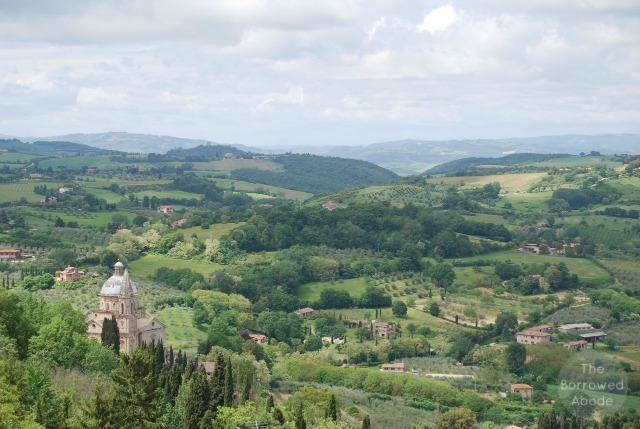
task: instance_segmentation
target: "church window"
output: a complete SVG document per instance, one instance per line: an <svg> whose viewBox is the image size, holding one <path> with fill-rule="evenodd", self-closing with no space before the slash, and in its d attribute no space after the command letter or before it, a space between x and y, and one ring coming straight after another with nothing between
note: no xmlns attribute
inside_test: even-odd
<svg viewBox="0 0 640 429"><path fill-rule="evenodd" d="M111 309L109 307L109 303L106 303L106 310L107 310Z"/></svg>
<svg viewBox="0 0 640 429"><path fill-rule="evenodd" d="M94 324L92 324L92 327L94 328L97 326Z"/></svg>
<svg viewBox="0 0 640 429"><path fill-rule="evenodd" d="M121 303L121 313L124 313L124 303Z"/></svg>

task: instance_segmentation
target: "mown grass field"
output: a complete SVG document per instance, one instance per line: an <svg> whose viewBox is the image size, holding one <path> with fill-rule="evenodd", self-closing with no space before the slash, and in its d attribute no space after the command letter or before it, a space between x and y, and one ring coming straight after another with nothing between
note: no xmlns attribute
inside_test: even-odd
<svg viewBox="0 0 640 429"><path fill-rule="evenodd" d="M303 201L313 196L312 194L269 185L259 184L241 181L237 180L216 178L215 181L216 185L226 190L230 190L233 189L237 191L261 193L262 194L268 194L285 197L297 201Z"/></svg>
<svg viewBox="0 0 640 429"><path fill-rule="evenodd" d="M133 194L141 200L146 196L150 198L154 196L158 198L164 198L187 199L200 199L204 196L201 194L194 193L176 190L144 190L146 191L136 192Z"/></svg>
<svg viewBox="0 0 640 429"><path fill-rule="evenodd" d="M310 302L318 300L322 291L326 289L333 289L341 291L347 291L353 298L360 297L365 290L367 285L364 278L349 279L341 281L331 282L313 282L304 284L299 287L297 295L300 299L310 301Z"/></svg>
<svg viewBox="0 0 640 429"><path fill-rule="evenodd" d="M38 185L41 186L46 185L47 187L56 189L64 185L62 182L56 182L25 180L18 182L4 183L0 184L0 203L4 203L8 202L17 201L24 197L29 202L39 202L43 196L34 193L34 186Z"/></svg>
<svg viewBox="0 0 640 429"><path fill-rule="evenodd" d="M245 168L274 171L281 171L284 169L281 165L269 160L259 159L224 159L224 160L204 162L197 162L193 163L195 171L196 170L229 172L238 169Z"/></svg>
<svg viewBox="0 0 640 429"><path fill-rule="evenodd" d="M223 265L202 261L186 260L176 259L163 255L151 254L147 254L129 264L129 270L139 276L144 277L149 277L153 276L158 268L165 267L173 269L178 269L187 268L206 276L208 274L223 268Z"/></svg>
<svg viewBox="0 0 640 429"><path fill-rule="evenodd" d="M231 223L215 224L211 225L209 229L203 229L199 226L183 229L182 231L185 237L191 237L194 233L201 240L203 241L207 239L220 239L221 237L237 227L244 225L244 221L239 223Z"/></svg>
<svg viewBox="0 0 640 429"><path fill-rule="evenodd" d="M94 188L106 188L114 184L127 187L134 186L162 185L171 183L172 180L161 179L145 180L136 180L133 176L129 177L128 176L120 177L107 177L91 175L80 175L75 178L83 187Z"/></svg>
<svg viewBox="0 0 640 429"><path fill-rule="evenodd" d="M39 158L40 156L28 154L11 152L0 152L0 164L10 163L14 163L20 161L21 163L25 163L35 158ZM14 166L18 167L15 163Z"/></svg>
<svg viewBox="0 0 640 429"><path fill-rule="evenodd" d="M92 194L98 198L106 200L110 204L116 204L121 201L123 197L118 194L105 189L93 188L89 188L85 188L85 192Z"/></svg>
<svg viewBox="0 0 640 429"><path fill-rule="evenodd" d="M89 167L96 167L104 170L109 169L113 170L119 166L119 164L115 163L110 160L110 156L88 156L86 157L70 156L68 157L54 158L43 160L39 163L40 167L44 169L51 167L55 170L62 168L78 169L84 166Z"/></svg>
<svg viewBox="0 0 640 429"><path fill-rule="evenodd" d="M197 347L198 341L206 339L207 334L193 326L192 319L192 309L185 307L168 307L154 312L154 316L159 320L167 327L166 332L166 337L167 341L165 346L172 346L174 351L181 350L194 351Z"/></svg>
<svg viewBox="0 0 640 429"><path fill-rule="evenodd" d="M131 221L133 216L128 212L124 211L94 212L75 213L72 211L67 211L48 209L44 209L44 202L43 205L43 209L39 210L29 207L23 208L23 212L34 218L39 219L37 223L51 226L57 217L60 217L65 223L69 221L76 221L81 226L93 226L102 227L111 222L113 216L117 214L124 215Z"/></svg>
<svg viewBox="0 0 640 429"><path fill-rule="evenodd" d="M463 185L464 188L483 186L490 183L496 182L500 183L503 192L525 192L533 184L548 174L546 173L521 173L519 174L509 174L499 175L477 176L453 177L441 177L426 179L430 183L443 183L453 185Z"/></svg>
<svg viewBox="0 0 640 429"><path fill-rule="evenodd" d="M501 197L498 203L498 207L503 207L507 203L512 204L514 210L521 212L532 212L546 211L548 208L546 201L552 197L553 191L545 191L541 192L536 192L530 193L526 192L518 193L511 193Z"/></svg>
<svg viewBox="0 0 640 429"><path fill-rule="evenodd" d="M583 166L586 167L600 167L605 166L614 168L620 165L622 163L615 161L611 161L611 156L570 156L568 157L558 158L536 163L523 163L520 165L527 166L550 167L566 168Z"/></svg>
<svg viewBox="0 0 640 429"><path fill-rule="evenodd" d="M582 279L598 281L605 281L610 280L610 276L606 271L587 259L577 258L570 258L562 256L542 255L533 254L521 252L515 248L510 250L475 256L467 258L459 258L459 260L470 261L476 260L501 261L510 261L516 263L535 264L533 263L542 264L546 262L553 264L564 262L572 273L576 274Z"/></svg>

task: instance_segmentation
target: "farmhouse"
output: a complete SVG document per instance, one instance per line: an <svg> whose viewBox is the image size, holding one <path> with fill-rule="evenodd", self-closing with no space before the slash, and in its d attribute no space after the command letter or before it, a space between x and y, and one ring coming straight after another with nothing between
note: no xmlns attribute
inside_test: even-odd
<svg viewBox="0 0 640 429"><path fill-rule="evenodd" d="M157 207L157 211L158 213L169 214L173 214L174 212L174 208L170 205L160 205Z"/></svg>
<svg viewBox="0 0 640 429"><path fill-rule="evenodd" d="M520 247L520 251L525 252L539 254L540 252L540 246L537 244L532 243L526 245L521 248Z"/></svg>
<svg viewBox="0 0 640 429"><path fill-rule="evenodd" d="M20 259L21 255L21 254L20 250L10 249L0 249L0 260L16 260Z"/></svg>
<svg viewBox="0 0 640 429"><path fill-rule="evenodd" d="M56 272L56 280L61 281L68 282L72 282L80 279L85 276L85 272L77 269L77 268L69 266L63 270Z"/></svg>
<svg viewBox="0 0 640 429"><path fill-rule="evenodd" d="M404 372L404 363L395 363L393 364L382 364L381 367L380 371L383 372L389 372L400 373Z"/></svg>
<svg viewBox="0 0 640 429"><path fill-rule="evenodd" d="M165 326L139 306L139 296L136 284L130 278L128 272L119 260L115 265L115 273L103 285L100 291L100 308L92 310L86 315L87 334L89 338L101 341L102 326L105 319L115 317L118 325L120 337L120 351L124 353L131 353L145 343L150 344L161 341L165 343Z"/></svg>
<svg viewBox="0 0 640 429"><path fill-rule="evenodd" d="M580 332L589 330L593 330L593 326L587 323L575 323L573 324L566 324L559 327L558 328L559 331L563 333L567 333Z"/></svg>
<svg viewBox="0 0 640 429"><path fill-rule="evenodd" d="M372 325L372 330L374 335L380 337L384 338L388 338L395 335L396 333L395 327L385 322L374 322Z"/></svg>
<svg viewBox="0 0 640 429"><path fill-rule="evenodd" d="M75 189L72 187L60 187L58 191L59 194L61 194L73 191Z"/></svg>
<svg viewBox="0 0 640 429"><path fill-rule="evenodd" d="M526 331L518 332L516 335L516 339L518 343L525 344L537 344L543 342L551 342L551 337L550 333L527 330Z"/></svg>
<svg viewBox="0 0 640 429"><path fill-rule="evenodd" d="M294 313L301 317L308 317L314 314L315 312L316 311L312 308L308 307L304 308L302 308L294 311Z"/></svg>
<svg viewBox="0 0 640 429"><path fill-rule="evenodd" d="M251 333L248 335L251 340L257 343L262 344L267 342L267 337L264 335Z"/></svg>
<svg viewBox="0 0 640 429"><path fill-rule="evenodd" d="M30 173L29 176L30 179L39 179L44 177L43 174L39 173Z"/></svg>
<svg viewBox="0 0 640 429"><path fill-rule="evenodd" d="M511 386L511 393L514 393L518 394L523 398L530 398L533 392L533 387L529 385L525 384L514 384L512 385Z"/></svg>
<svg viewBox="0 0 640 429"><path fill-rule="evenodd" d="M334 202L330 202L332 201L322 204L322 207L330 211L340 208L341 208L339 205Z"/></svg>

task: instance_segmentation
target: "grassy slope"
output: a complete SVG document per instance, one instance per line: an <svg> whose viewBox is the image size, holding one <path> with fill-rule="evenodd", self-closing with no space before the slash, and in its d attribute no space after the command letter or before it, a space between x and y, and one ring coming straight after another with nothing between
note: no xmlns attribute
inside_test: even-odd
<svg viewBox="0 0 640 429"><path fill-rule="evenodd" d="M156 270L161 267L166 267L174 269L187 268L205 275L224 268L222 265L208 262L202 262L190 260L185 260L175 259L164 255L148 254L134 261L129 264L130 271L141 277L149 277L155 274Z"/></svg>
<svg viewBox="0 0 640 429"><path fill-rule="evenodd" d="M167 328L166 332L167 340L166 346L173 346L174 350L185 350L195 351L199 340L204 340L206 337L206 333L201 331L193 326L192 321L192 309L183 307L170 307L156 311L154 314Z"/></svg>
<svg viewBox="0 0 640 429"><path fill-rule="evenodd" d="M2 203L20 200L23 196L25 198L30 202L39 202L42 196L33 192L35 184L41 186L45 185L49 188L57 189L64 184L61 182L36 181L32 180L23 180L19 182L5 183L0 184L0 203Z"/></svg>
<svg viewBox="0 0 640 429"><path fill-rule="evenodd" d="M499 182L504 191L511 192L524 192L534 183L548 174L544 173L521 173L519 174L513 174L478 176L454 177L440 177L427 179L427 182L432 183L459 184L464 183L464 188L482 186L494 182Z"/></svg>
<svg viewBox="0 0 640 429"><path fill-rule="evenodd" d="M498 252L466 258L460 258L460 260L488 260L505 261L509 260L513 262L531 264L535 263L542 264L546 262L553 264L564 262L572 273L578 274L581 279L597 280L602 281L610 280L607 272L593 263L593 262L587 259L575 258L569 258L561 256L541 255L532 254L520 252L519 250L512 249L510 250Z"/></svg>

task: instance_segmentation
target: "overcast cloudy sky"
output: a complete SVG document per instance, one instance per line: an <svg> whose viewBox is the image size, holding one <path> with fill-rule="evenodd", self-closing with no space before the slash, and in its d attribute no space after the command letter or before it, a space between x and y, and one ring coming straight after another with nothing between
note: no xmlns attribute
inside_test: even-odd
<svg viewBox="0 0 640 429"><path fill-rule="evenodd" d="M0 134L39 136L84 132L123 131L171 135L258 146L359 144L407 138L430 139L507 137L568 133L640 132L640 0L469 0L465 1L353 0L293 1L279 0L0 0Z"/></svg>

